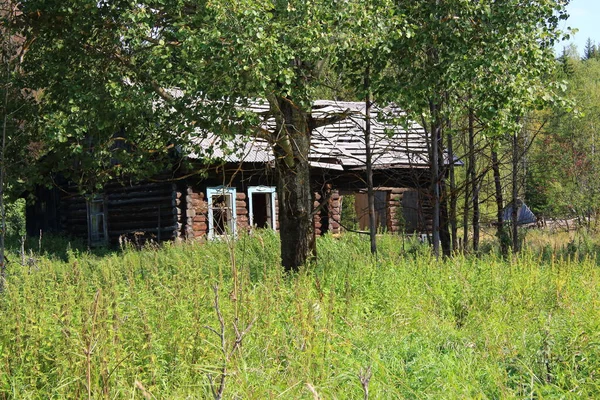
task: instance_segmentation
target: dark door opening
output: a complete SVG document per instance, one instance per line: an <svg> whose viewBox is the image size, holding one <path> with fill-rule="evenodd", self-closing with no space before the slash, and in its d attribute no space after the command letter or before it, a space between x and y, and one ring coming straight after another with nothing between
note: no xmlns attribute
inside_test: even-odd
<svg viewBox="0 0 600 400"><path fill-rule="evenodd" d="M259 228L272 228L272 220L271 193L252 193L252 203L253 225Z"/></svg>

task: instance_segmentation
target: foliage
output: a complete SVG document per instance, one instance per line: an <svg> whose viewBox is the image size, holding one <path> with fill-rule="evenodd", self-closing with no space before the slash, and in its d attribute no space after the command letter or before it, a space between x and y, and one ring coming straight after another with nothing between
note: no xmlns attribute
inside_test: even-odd
<svg viewBox="0 0 600 400"><path fill-rule="evenodd" d="M517 117L524 114L543 99L551 99L554 89L542 79L554 68L554 57L551 45L564 34L558 28L559 21L566 18L564 2L552 0L531 1L525 4L515 0L504 2L466 2L460 1L432 2L412 2L404 11L412 17L412 34L403 36L393 43L393 72L402 84L393 89L400 91L404 104L417 115L425 111L428 122L435 122L435 115L429 115L432 101L440 105L448 104L440 110L445 118L462 113L461 109L469 107L474 110L479 119L496 128L492 133L504 133L507 128L514 127Z"/></svg>
<svg viewBox="0 0 600 400"><path fill-rule="evenodd" d="M234 246L238 287L236 298L228 243L174 244L137 251L128 249L100 258L79 250L70 250L66 261L41 256L28 266L11 269L0 305L3 321L0 327L0 398L79 398L87 396L88 382L92 398L144 397L141 387L155 398L211 398L207 373L217 374L222 358L219 339L205 326L219 326L213 303L213 284L220 285L220 304L229 338L234 334L232 324L236 317L241 326L258 317L242 344L241 350L230 362L225 398L310 398L309 383L322 398L362 398L362 389L356 373L371 366L370 398L451 398L598 397L600 389L595 375L600 367L599 342L600 301L597 262L584 256L579 262L529 251L506 261L491 255L479 258L459 257L436 263L426 248L414 243L402 254L399 237L382 235L377 258L368 255L368 242L365 237L348 234L339 239L326 236L319 240L320 263L295 275L284 276L278 266L277 237L268 231L255 236L242 236Z"/></svg>
<svg viewBox="0 0 600 400"><path fill-rule="evenodd" d="M25 199L19 199L12 202L8 202L5 204L6 220L6 236L13 236L20 237L26 234L25 217Z"/></svg>
<svg viewBox="0 0 600 400"><path fill-rule="evenodd" d="M596 213L600 190L600 182L598 173L600 169L600 160L597 153L598 131L600 124L600 80L600 61L596 59L581 60L570 58L561 62L569 62L569 73L565 75L569 85L568 94L575 102L577 109L575 113L565 113L555 109L547 111L550 121L544 133L538 137L532 152L528 174L528 182L529 186L528 197L535 200L535 205L546 215L556 217L588 217Z"/></svg>
<svg viewBox="0 0 600 400"><path fill-rule="evenodd" d="M355 206L355 202L356 200L355 195L346 194L342 196L341 207L341 222L342 228L347 229L358 229L358 218Z"/></svg>
<svg viewBox="0 0 600 400"><path fill-rule="evenodd" d="M276 98L287 98L304 112L308 112L316 93L324 93L323 73L332 70L337 61L334 48L355 46L356 34L346 20L369 26L368 20L374 12L362 16L362 2L348 2L345 7L339 7L336 1L304 2L238 0L233 2L148 1L111 3L80 0L53 2L32 0L23 3L22 27L32 42L24 65L28 73L27 87L41 89L39 130L44 156L37 158L90 191L120 174L150 175L162 169L176 167L177 157L172 148L190 150L191 138L207 135L207 130L226 137L235 131L248 137L259 136L259 117L242 111L250 99L261 99L270 104L272 116L277 114Z"/></svg>
<svg viewBox="0 0 600 400"><path fill-rule="evenodd" d="M238 133L248 140L265 139L273 148L280 209L282 262L286 268L295 269L309 257L312 247L311 190L308 157L312 130L349 115L314 117L310 111L317 92L322 93L324 70L338 71L353 60L339 57L338 48L363 49L373 38L360 43L356 26L368 31L373 22L393 21L395 28L404 18L390 20L378 14L395 4L389 0L380 0L377 7L366 7L359 1L324 0L315 2L238 0L229 2L180 0L124 2L73 0L63 2L31 0L23 3L23 25L32 42L26 66L31 87L42 90L39 126L45 137L46 148L45 159L84 190L100 189L105 182L122 174L151 175L161 170L174 171L179 165L177 158L189 149L194 139L212 134L224 139ZM266 110L260 116L247 110L250 101L262 102ZM275 123L274 131L267 131L262 123L270 117ZM201 151L209 158L213 149ZM402 34L401 29L393 29L397 36Z"/></svg>
<svg viewBox="0 0 600 400"><path fill-rule="evenodd" d="M599 58L600 54L598 52L598 48L596 44L588 37L588 38L585 45L584 52L582 59L585 60L595 59Z"/></svg>

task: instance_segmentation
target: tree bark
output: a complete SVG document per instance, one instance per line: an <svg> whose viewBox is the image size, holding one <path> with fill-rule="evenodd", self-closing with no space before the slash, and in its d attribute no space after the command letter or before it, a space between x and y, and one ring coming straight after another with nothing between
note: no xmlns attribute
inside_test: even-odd
<svg viewBox="0 0 600 400"><path fill-rule="evenodd" d="M431 132L431 152L430 156L431 168L431 190L433 198L432 234L433 246L433 251L436 258L440 256L440 185L439 162L438 153L439 155L439 142L441 134L441 124L439 116L439 106L433 101L431 99L429 103L432 120L430 134Z"/></svg>
<svg viewBox="0 0 600 400"><path fill-rule="evenodd" d="M475 140L474 114L472 109L469 109L468 123L469 137L469 164L468 177L471 188L471 192L472 208L473 212L472 216L473 238L472 248L475 253L479 250L480 228L480 217L478 189L478 181L476 171Z"/></svg>
<svg viewBox="0 0 600 400"><path fill-rule="evenodd" d="M496 208L497 212L496 217L497 237L499 241L501 254L504 256L508 255L508 250L506 234L504 230L503 211L504 205L501 182L500 169L497 151L492 148L491 155L492 165L495 187L495 192Z"/></svg>
<svg viewBox="0 0 600 400"><path fill-rule="evenodd" d="M6 170L5 166L6 146L7 133L8 111L10 68L9 58L3 61L6 63L6 80L4 90L2 133L0 155L0 217L2 226L0 232L0 293L4 291L6 272L5 241L6 231L5 192L5 182Z"/></svg>
<svg viewBox="0 0 600 400"><path fill-rule="evenodd" d="M512 147L512 211L511 220L513 253L518 253L520 250L520 244L518 236L518 166L519 160L518 137L516 130L513 134Z"/></svg>
<svg viewBox="0 0 600 400"><path fill-rule="evenodd" d="M296 271L310 259L315 253L315 247L312 192L311 188L309 163L307 158L310 148L310 115L297 106L287 98L278 97L270 103L276 120L276 128L273 147L275 158L275 165L279 206L279 216L282 265L286 272Z"/></svg>
<svg viewBox="0 0 600 400"><path fill-rule="evenodd" d="M373 182L372 155L371 146L371 119L370 115L371 109L370 76L370 69L368 66L365 71L364 81L365 95L365 142L366 162L367 194L368 198L369 218L370 250L372 254L376 254L377 250L376 238L377 230L375 207L375 196Z"/></svg>
<svg viewBox="0 0 600 400"><path fill-rule="evenodd" d="M462 249L465 253L469 247L469 221L470 199L470 189L468 184L465 184L465 195L463 207L463 245ZM468 174L466 179L468 182ZM467 161L468 164L468 158Z"/></svg>
<svg viewBox="0 0 600 400"><path fill-rule="evenodd" d="M449 226L449 220L447 196L447 192L446 185L443 178L440 185L441 194L440 203L440 241L442 249L443 255L449 257L452 253L452 248L450 231Z"/></svg>
<svg viewBox="0 0 600 400"><path fill-rule="evenodd" d="M458 248L457 208L458 197L457 199L454 160L454 151L452 134L447 135L447 141L449 164L449 202L449 218L452 248L455 252Z"/></svg>
<svg viewBox="0 0 600 400"><path fill-rule="evenodd" d="M440 127L440 132L438 148L438 155L437 155L439 170L438 177L439 175L439 236L443 255L447 257L451 256L452 251L450 230L449 229L448 198L446 180L446 166L444 160L443 135L443 131Z"/></svg>

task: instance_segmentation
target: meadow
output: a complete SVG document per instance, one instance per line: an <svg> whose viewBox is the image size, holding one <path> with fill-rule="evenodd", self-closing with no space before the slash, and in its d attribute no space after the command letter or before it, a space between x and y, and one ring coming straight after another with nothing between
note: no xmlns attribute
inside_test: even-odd
<svg viewBox="0 0 600 400"><path fill-rule="evenodd" d="M521 254L503 259L492 251L477 257L459 255L443 261L432 258L429 248L405 237L381 235L378 256L370 256L368 238L351 234L337 238L326 236L318 240L319 260L296 274L286 276L278 265L278 238L272 233L265 232L230 242L167 244L161 247L128 248L96 254L58 240L54 244L39 243L21 266L19 256L11 253L5 292L0 295L0 399L216 399L411 399L600 398L600 273L594 245L577 242L565 246L539 241Z"/></svg>

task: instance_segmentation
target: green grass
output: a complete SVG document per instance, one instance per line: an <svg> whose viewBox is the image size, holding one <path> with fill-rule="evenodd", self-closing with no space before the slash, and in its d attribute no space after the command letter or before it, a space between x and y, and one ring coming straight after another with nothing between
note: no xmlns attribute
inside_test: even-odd
<svg viewBox="0 0 600 400"><path fill-rule="evenodd" d="M4 294L0 296L0 399L87 398L89 389L92 398L144 398L143 392L158 399L212 398L208 375L218 378L224 360L219 336L207 328L221 329L214 305L213 287L218 284L220 309L226 325L226 345L230 348L235 340L234 321L241 330L254 320L238 351L229 359L224 399L313 399L308 383L325 399L359 399L364 395L357 375L361 369L371 366L370 399L537 398L600 398L600 273L594 257L554 257L532 250L506 261L490 254L475 258L460 256L440 263L431 257L427 248L389 235L380 237L378 258L369 256L367 238L348 234L341 238L323 237L318 241L319 261L294 276L285 276L278 266L278 238L266 232L254 237L243 237L236 241L233 258L226 243L172 244L156 249L114 251L99 255L71 249L58 256L39 256L31 266L17 266L18 256L12 255Z"/></svg>

